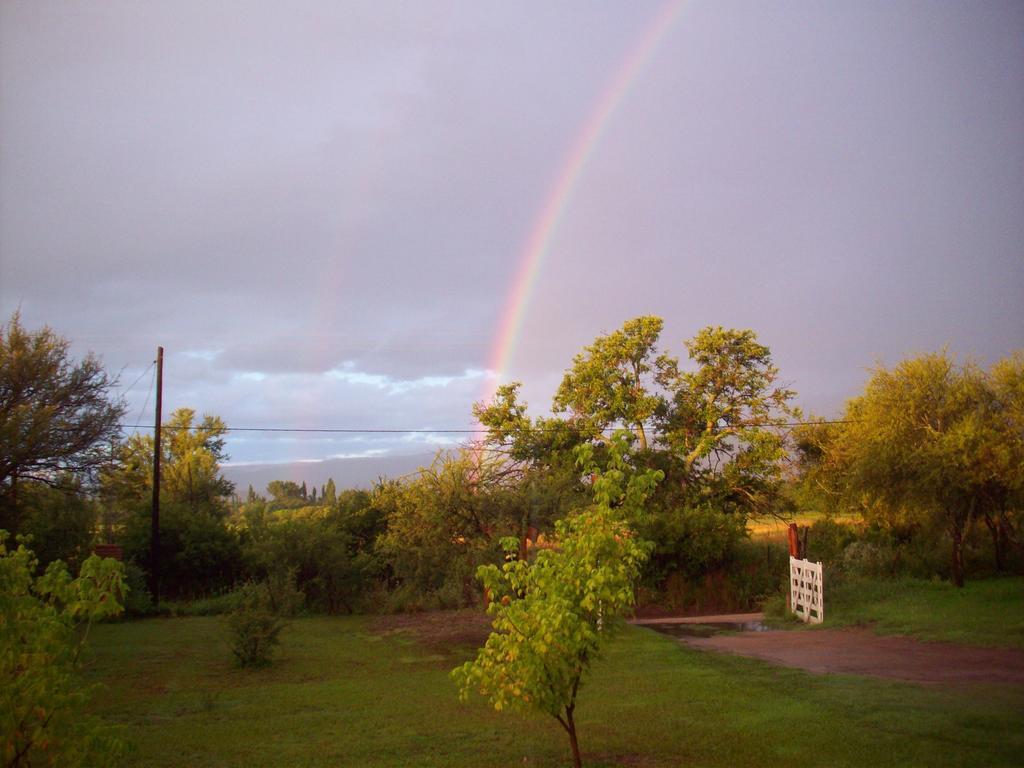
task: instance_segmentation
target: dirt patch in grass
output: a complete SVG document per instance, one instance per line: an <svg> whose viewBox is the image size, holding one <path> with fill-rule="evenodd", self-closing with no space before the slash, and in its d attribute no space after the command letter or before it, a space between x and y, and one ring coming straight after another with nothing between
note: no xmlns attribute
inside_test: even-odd
<svg viewBox="0 0 1024 768"><path fill-rule="evenodd" d="M924 642L905 637L881 636L868 627L804 631L778 631L754 632L698 638L682 638L682 642L692 647L753 657L783 665L802 668L811 672L865 675L897 679L911 682L941 684L984 683L1004 683L1024 685L1024 651L1018 649L977 647L940 642Z"/></svg>
<svg viewBox="0 0 1024 768"><path fill-rule="evenodd" d="M446 654L456 651L462 652L483 645L491 631L491 618L480 609L464 609L460 610L401 614L377 617L370 626L372 632L382 635L406 634L432 652Z"/></svg>

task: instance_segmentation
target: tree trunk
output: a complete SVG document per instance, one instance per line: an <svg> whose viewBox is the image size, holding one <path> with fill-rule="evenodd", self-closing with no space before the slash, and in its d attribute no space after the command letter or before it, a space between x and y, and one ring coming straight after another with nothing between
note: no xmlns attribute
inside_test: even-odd
<svg viewBox="0 0 1024 768"><path fill-rule="evenodd" d="M986 526L989 530L992 539L996 571L1000 573L1004 570L1005 564L1004 540L1002 526L998 525L987 511L983 518Z"/></svg>
<svg viewBox="0 0 1024 768"><path fill-rule="evenodd" d="M573 717L573 712L571 708L567 708L566 713L566 719L567 725L566 729L569 736L573 757L573 762L574 768L580 768L582 766L575 725Z"/></svg>
<svg viewBox="0 0 1024 768"><path fill-rule="evenodd" d="M582 668L577 673L573 684L570 701L565 707L565 718L557 714L555 716L558 721L569 736L573 757L573 762L574 768L580 768L582 766L575 725L573 714L574 714L576 697L582 673Z"/></svg>
<svg viewBox="0 0 1024 768"><path fill-rule="evenodd" d="M638 423L636 428L636 432L639 443L639 447L641 451L645 451L648 449L648 445L646 436L644 428L642 423Z"/></svg>
<svg viewBox="0 0 1024 768"><path fill-rule="evenodd" d="M952 575L953 581L956 587L961 588L964 586L963 540L963 525L958 519L954 519L951 526L952 544Z"/></svg>

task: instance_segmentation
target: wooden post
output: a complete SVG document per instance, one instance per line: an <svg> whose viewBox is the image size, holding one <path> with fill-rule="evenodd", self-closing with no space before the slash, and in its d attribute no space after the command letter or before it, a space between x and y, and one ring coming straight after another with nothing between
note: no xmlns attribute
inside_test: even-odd
<svg viewBox="0 0 1024 768"><path fill-rule="evenodd" d="M790 523L787 530L788 535L789 555L796 558L800 559L802 556L800 552L800 544L798 527L796 523Z"/></svg>
<svg viewBox="0 0 1024 768"><path fill-rule="evenodd" d="M159 604L160 581L160 561L159 557L160 541L159 515L160 511L161 443L162 393L163 346L158 346L157 353L155 422L154 436L153 484L151 530L150 573L150 589L155 606Z"/></svg>

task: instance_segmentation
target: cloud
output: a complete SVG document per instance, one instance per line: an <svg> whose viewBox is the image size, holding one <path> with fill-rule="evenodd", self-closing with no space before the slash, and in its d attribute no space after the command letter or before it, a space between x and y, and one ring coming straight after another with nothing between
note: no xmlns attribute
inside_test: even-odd
<svg viewBox="0 0 1024 768"><path fill-rule="evenodd" d="M434 438L349 434L314 437L231 434L228 449L238 461L406 451L470 422L528 240L582 132L600 127L601 135L559 210L527 299L506 380L521 380L533 414L543 413L572 357L597 336L642 313L664 316L664 348L682 356L682 341L710 323L754 328L814 409L832 412L859 389L866 365L941 346L991 360L1020 345L1024 332L1023 292L1024 124L1024 13L1013 5L978 14L965 7L854 4L778 10L690 2L602 127L586 123L663 3L478 4L444 0L429 6L371 3L213 4L0 3L0 313L20 307L28 328L48 324L71 339L75 356L94 349L127 388L130 418L151 419L150 365L158 345L165 347L165 410L186 405L241 426L433 429Z"/></svg>

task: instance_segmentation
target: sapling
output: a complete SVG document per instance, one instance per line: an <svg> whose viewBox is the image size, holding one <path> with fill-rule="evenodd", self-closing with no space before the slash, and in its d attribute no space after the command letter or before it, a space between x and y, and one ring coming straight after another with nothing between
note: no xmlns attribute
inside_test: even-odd
<svg viewBox="0 0 1024 768"><path fill-rule="evenodd" d="M662 478L659 471L636 471L628 462L629 433L619 433L609 444L609 460L604 470L593 466L593 448L583 445L576 459L586 474L593 476L594 504L556 523L554 545L540 550L532 561L517 559L519 543L514 537L502 541L507 554L505 564L480 567L477 574L493 598L487 610L493 617L493 631L475 659L452 671L464 700L475 690L489 699L496 710L541 711L555 718L568 735L575 767L581 766L575 715L579 689L590 666L633 602L635 582L650 545L637 539L626 521Z"/></svg>

